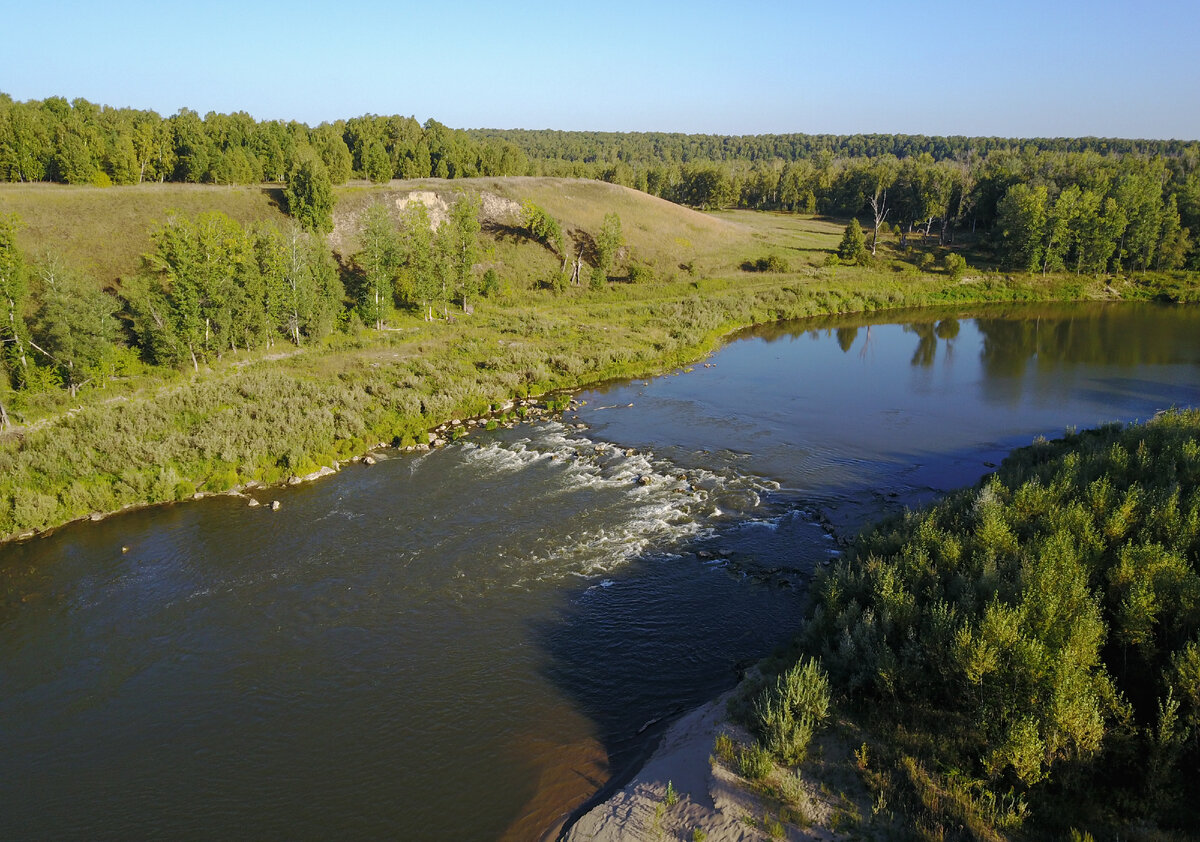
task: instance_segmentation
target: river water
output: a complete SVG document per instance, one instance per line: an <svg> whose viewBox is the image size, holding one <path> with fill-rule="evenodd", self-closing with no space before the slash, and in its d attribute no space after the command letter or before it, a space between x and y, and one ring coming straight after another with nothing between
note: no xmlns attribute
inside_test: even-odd
<svg viewBox="0 0 1200 842"><path fill-rule="evenodd" d="M621 383L583 394L584 405L557 421L479 434L431 454L397 455L311 485L262 493L283 503L278 513L226 497L135 512L0 549L0 838L533 839L635 761L671 717L733 685L740 670L795 631L810 573L838 552L829 527L845 535L877 515L977 480L1013 447L1075 427L1147 418L1161 408L1196 404L1200 379L1200 310L1146 306L1075 305L784 323L746 332L703 363L653 380Z"/></svg>

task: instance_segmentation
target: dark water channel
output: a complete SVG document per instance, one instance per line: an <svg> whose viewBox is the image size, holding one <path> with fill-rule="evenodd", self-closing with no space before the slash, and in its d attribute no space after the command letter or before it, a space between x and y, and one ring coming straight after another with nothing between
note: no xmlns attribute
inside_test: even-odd
<svg viewBox="0 0 1200 842"><path fill-rule="evenodd" d="M870 516L979 479L1011 447L1076 426L1148 417L1166 406L1196 404L1200 377L1200 310L1098 305L890 316L890 323L848 319L789 323L750 332L690 371L586 393L586 406L561 421L478 435L430 455L399 455L308 486L263 493L283 503L278 513L230 498L141 511L0 549L0 839L264 838L529 839L635 759L668 717L734 684L738 668L768 651L795 629L806 576L836 551L816 512L848 531Z"/></svg>

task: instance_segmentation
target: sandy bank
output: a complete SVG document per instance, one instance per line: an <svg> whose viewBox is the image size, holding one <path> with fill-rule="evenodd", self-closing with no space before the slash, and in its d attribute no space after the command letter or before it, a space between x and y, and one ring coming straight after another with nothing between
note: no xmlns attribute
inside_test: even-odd
<svg viewBox="0 0 1200 842"><path fill-rule="evenodd" d="M727 720L727 705L736 688L679 719L665 733L656 751L625 787L581 817L563 838L568 842L622 842L672 840L715 842L737 842L753 840L835 840L872 838L872 822L862 818L870 815L870 799L853 769L852 754L844 739L830 732L814 741L810 758L797 773L780 768L760 784L752 784L712 758L717 735L726 734L738 745L750 745L750 734ZM776 793L790 785L794 795L786 814ZM674 800L668 797L668 785L676 795ZM831 826L843 827L845 832L834 831Z"/></svg>

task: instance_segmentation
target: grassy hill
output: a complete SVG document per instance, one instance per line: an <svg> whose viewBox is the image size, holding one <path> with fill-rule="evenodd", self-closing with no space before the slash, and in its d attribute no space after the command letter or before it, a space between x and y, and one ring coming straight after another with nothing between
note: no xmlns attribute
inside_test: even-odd
<svg viewBox="0 0 1200 842"><path fill-rule="evenodd" d="M339 189L331 246L344 260L356 250L355 220L371 202L383 201L396 210L416 192L431 207L448 204L463 190L479 193L483 207L482 262L501 276L499 294L477 302L474 316L428 322L402 309L383 331L347 329L311 346L228 351L197 372L150 368L100 380L74 398L62 389L10 393L7 408L17 428L0 439L0 537L44 529L91 513L227 490L252 482L278 482L363 452L379 442L422 443L428 430L451 418L472 417L517 395L538 395L618 377L640 376L696 359L737 327L789 318L935 304L1155 295L1157 289L1146 281L969 273L958 280L939 270L925 271L885 250L873 266L838 266L827 263L841 236L841 224L807 217L744 211L707 215L606 183L546 178L505 178L348 185ZM16 212L24 222L17 242L33 262L46 250L88 270L100 285L113 286L134 271L150 243L148 233L174 209L187 214L219 209L242 223L269 219L286 225L275 188L162 185L105 189L43 185L0 185L0 213ZM516 224L523 201L532 201L556 217L572 246L584 247L607 213L619 213L626 241L613 281L596 290L585 284L552 291L543 282L561 270L563 256L530 237ZM785 259L788 271L748 272L742 266L772 254ZM633 263L652 269L636 284L622 274Z"/></svg>
<svg viewBox="0 0 1200 842"><path fill-rule="evenodd" d="M451 203L465 191L481 196L492 258L509 267L515 281L562 263L540 245L518 235L520 204L530 200L554 215L568 235L586 238L599 229L606 213L617 213L622 219L628 257L668 274L689 262L698 274L727 274L752 253L764 252L767 233L737 221L709 216L628 188L595 181L551 178L516 177L482 179L393 181L383 185L360 183L337 187L331 247L346 259L357 249L356 224L366 206L377 201L390 205L399 214L398 205L416 191ZM270 185L253 187L176 184L151 184L120 188L0 183L0 213L17 213L23 224L17 235L20 248L33 259L52 250L108 287L115 286L120 277L137 270L141 256L151 249L150 232L173 213L189 215L219 210L244 225L258 220L286 224L289 218L282 212L282 188ZM836 247L836 233L818 225L814 231L824 248Z"/></svg>

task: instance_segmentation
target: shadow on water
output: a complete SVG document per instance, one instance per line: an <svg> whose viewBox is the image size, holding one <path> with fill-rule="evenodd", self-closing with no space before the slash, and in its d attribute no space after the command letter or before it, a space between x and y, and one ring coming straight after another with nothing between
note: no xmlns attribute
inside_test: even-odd
<svg viewBox="0 0 1200 842"><path fill-rule="evenodd" d="M777 505L778 515L729 523L712 533L666 551L641 555L604 580L569 593L554 616L531 623L531 638L547 657L541 669L558 691L594 724L596 737L606 753L610 775L604 786L569 816L563 832L589 809L623 787L654 750L663 732L675 718L735 686L747 668L793 637L800 627L809 579L822 560L830 557L832 543L823 528L803 510Z"/></svg>

